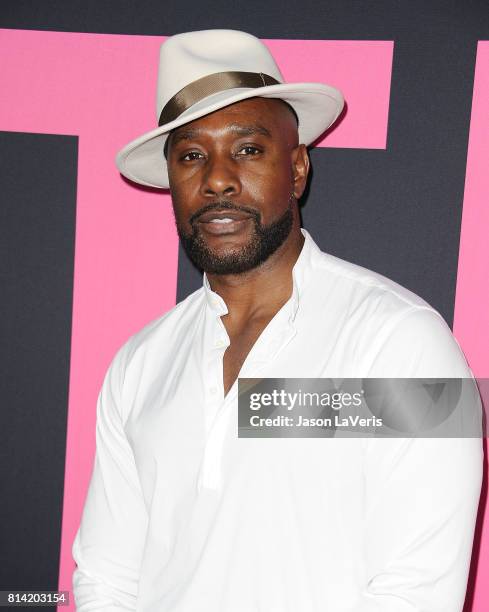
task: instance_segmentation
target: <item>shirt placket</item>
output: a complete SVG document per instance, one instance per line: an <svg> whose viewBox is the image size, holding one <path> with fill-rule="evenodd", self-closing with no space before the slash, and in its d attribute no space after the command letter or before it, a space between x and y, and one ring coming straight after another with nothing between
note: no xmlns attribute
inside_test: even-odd
<svg viewBox="0 0 489 612"><path fill-rule="evenodd" d="M238 381L236 380L226 396L224 398L223 359L225 351L230 344L230 340L220 316L216 316L212 326L212 331L208 335L208 345L206 349L207 366L205 371L209 372L209 379L205 385L205 408L206 440L201 468L198 481L198 488L215 490L219 489L221 482L221 471L222 451L226 434L229 428L229 420L234 414L233 408L238 392ZM260 368L268 362L288 343L295 333L295 328L290 318L282 332L274 337L272 341L265 342L260 338L247 357L240 373L240 377L253 377L258 375ZM274 322L278 324L285 320L286 313L282 313L281 321Z"/></svg>
<svg viewBox="0 0 489 612"><path fill-rule="evenodd" d="M218 451L215 439L218 434L216 427L219 422L219 415L228 399L224 397L223 372L223 359L224 353L230 343L229 337L220 317L219 311L211 310L207 312L208 317L204 350L204 401L205 441L204 452L198 482L198 488L216 489L216 475L214 474L216 461L215 455Z"/></svg>

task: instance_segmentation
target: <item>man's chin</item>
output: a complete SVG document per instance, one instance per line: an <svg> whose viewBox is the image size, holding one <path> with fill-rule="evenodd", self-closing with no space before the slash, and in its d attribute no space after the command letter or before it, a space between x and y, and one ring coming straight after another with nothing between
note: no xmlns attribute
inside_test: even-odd
<svg viewBox="0 0 489 612"><path fill-rule="evenodd" d="M260 264L260 254L255 252L250 249L245 249L241 248L203 249L193 250L188 253L195 265L203 270L207 273L224 275L225 274L239 274L251 270Z"/></svg>
<svg viewBox="0 0 489 612"><path fill-rule="evenodd" d="M214 236L205 236L200 233L195 241L197 247L209 253L214 257L219 258L232 258L253 248L253 244L256 239L251 235L234 235L234 234Z"/></svg>

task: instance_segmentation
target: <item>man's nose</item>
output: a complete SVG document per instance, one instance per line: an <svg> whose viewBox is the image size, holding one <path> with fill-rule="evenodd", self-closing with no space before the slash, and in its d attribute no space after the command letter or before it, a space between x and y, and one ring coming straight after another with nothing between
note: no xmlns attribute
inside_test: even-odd
<svg viewBox="0 0 489 612"><path fill-rule="evenodd" d="M241 185L236 164L233 160L220 155L214 155L207 161L203 177L201 191L204 196L208 197L236 195L240 193L241 189Z"/></svg>

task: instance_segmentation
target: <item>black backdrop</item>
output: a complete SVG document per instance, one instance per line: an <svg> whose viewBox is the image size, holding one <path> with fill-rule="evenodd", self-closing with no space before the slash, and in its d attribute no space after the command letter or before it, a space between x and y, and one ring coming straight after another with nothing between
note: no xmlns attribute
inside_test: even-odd
<svg viewBox="0 0 489 612"><path fill-rule="evenodd" d="M313 179L302 209L303 223L324 250L387 275L427 299L452 325L469 124L477 40L489 39L489 4L485 1L374 1L330 0L293 2L289 0L192 2L148 0L133 2L3 0L0 5L0 27L58 31L154 35L170 35L188 30L225 27L245 30L263 38L378 40L394 40L387 150L312 149ZM58 578L72 302L77 148L77 137L0 133L1 238L0 277L2 281L2 340L0 356L2 371L2 407L0 411L2 500L0 508L0 589L57 589ZM180 253L177 299L201 285L201 277L191 267L184 254ZM48 201L50 215L43 215Z"/></svg>

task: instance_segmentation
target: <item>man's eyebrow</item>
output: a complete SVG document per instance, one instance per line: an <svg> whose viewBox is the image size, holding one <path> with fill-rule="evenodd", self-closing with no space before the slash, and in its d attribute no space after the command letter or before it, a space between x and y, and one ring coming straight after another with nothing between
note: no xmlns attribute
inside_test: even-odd
<svg viewBox="0 0 489 612"><path fill-rule="evenodd" d="M267 128L259 124L251 124L247 125L239 124L231 124L225 127L227 131L231 131L241 136L246 136L260 134L269 137L273 136ZM183 140L190 140L198 136L201 131L199 128L186 128L188 129L172 133L172 144L174 145Z"/></svg>

